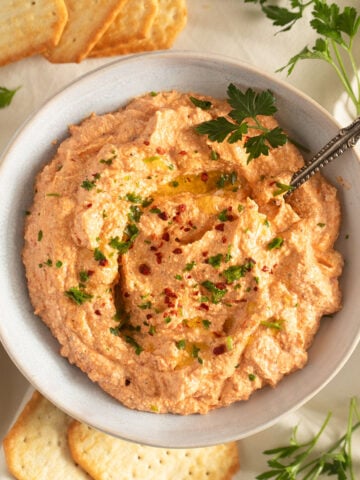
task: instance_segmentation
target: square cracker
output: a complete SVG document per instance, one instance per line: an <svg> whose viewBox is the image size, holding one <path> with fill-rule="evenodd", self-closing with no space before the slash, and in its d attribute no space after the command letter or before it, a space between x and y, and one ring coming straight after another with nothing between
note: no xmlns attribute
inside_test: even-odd
<svg viewBox="0 0 360 480"><path fill-rule="evenodd" d="M74 420L69 427L68 440L71 453L75 461L96 480L118 480L121 471L121 478L135 480L157 480L161 479L182 480L205 480L230 480L239 467L238 450L235 442L209 447L190 449L169 449L150 447L128 442L103 433Z"/></svg>
<svg viewBox="0 0 360 480"><path fill-rule="evenodd" d="M137 52L154 50L167 49L171 47L177 36L185 26L187 21L187 15L186 0L158 0L158 10L153 22L150 30L146 38L142 39L135 38L123 43L100 49L95 49L89 53L89 57L109 56L133 53Z"/></svg>
<svg viewBox="0 0 360 480"><path fill-rule="evenodd" d="M72 419L49 402L36 391L6 436L3 442L6 463L11 474L18 480L62 480L66 479L77 480L89 480L90 477L75 464L70 454L67 442L67 429Z"/></svg>
<svg viewBox="0 0 360 480"><path fill-rule="evenodd" d="M0 66L43 51L56 45L59 41L68 17L67 11L64 0L0 0Z"/></svg>
<svg viewBox="0 0 360 480"><path fill-rule="evenodd" d="M94 55L98 51L101 56L101 51L110 47L115 47L120 44L126 43L132 40L146 38L149 34L154 20L158 11L159 4L159 0L127 0L114 20L92 50L90 54Z"/></svg>
<svg viewBox="0 0 360 480"><path fill-rule="evenodd" d="M47 49L44 54L47 59L54 63L81 62L87 55L110 25L120 10L127 0L65 0L69 18L58 45L51 49Z"/></svg>

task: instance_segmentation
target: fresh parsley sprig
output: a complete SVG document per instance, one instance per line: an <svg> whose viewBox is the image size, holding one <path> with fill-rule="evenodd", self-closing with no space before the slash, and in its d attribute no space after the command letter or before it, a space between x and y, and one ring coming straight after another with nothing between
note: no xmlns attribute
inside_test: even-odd
<svg viewBox="0 0 360 480"><path fill-rule="evenodd" d="M0 86L0 108L4 108L8 106L9 106L15 94L19 89L20 87L17 88L12 90Z"/></svg>
<svg viewBox="0 0 360 480"><path fill-rule="evenodd" d="M323 474L329 476L337 476L338 480L355 480L352 461L352 437L353 433L360 425L360 417L356 398L352 398L350 401L348 418L346 432L333 446L318 456L309 460L310 456L329 422L332 414L328 413L319 431L313 438L308 441L300 444L297 439L297 427L294 428L292 434L289 445L279 447L264 451L264 455L271 455L272 457L267 463L270 469L262 473L255 478L258 480L264 480L268 479L281 480L316 480Z"/></svg>
<svg viewBox="0 0 360 480"><path fill-rule="evenodd" d="M247 163L261 155L269 155L270 146L274 148L286 144L287 137L281 128L277 127L270 129L262 125L258 117L259 115L268 116L272 116L277 110L275 103L275 98L270 90L257 93L253 89L249 88L244 92L238 88L233 84L229 84L227 91L227 101L232 108L228 115L231 120L223 116L201 123L196 127L196 131L201 134L206 134L210 140L221 143L226 139L231 144L241 140L252 128L260 132L253 136L247 136L244 143L246 153L248 154Z"/></svg>
<svg viewBox="0 0 360 480"><path fill-rule="evenodd" d="M289 31L299 19L303 17L303 13L306 8L312 6L311 18L309 25L319 35L312 47L305 46L300 52L293 56L285 66L281 67L278 71L286 70L289 76L300 60L311 59L317 59L325 61L334 69L355 108L356 115L360 115L360 67L357 63L354 54L355 44L360 41L359 37L360 27L360 16L355 7L345 6L342 11L336 3L330 3L326 0L292 0L289 8L269 4L267 0L244 0L245 2L259 4L264 14L272 21L273 25L283 27L280 32ZM354 77L354 83L351 82Z"/></svg>

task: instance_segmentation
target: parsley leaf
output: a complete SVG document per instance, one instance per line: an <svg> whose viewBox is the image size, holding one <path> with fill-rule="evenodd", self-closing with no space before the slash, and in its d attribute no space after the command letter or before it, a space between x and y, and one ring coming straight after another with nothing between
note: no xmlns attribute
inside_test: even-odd
<svg viewBox="0 0 360 480"><path fill-rule="evenodd" d="M212 303L217 304L220 302L223 297L227 292L227 288L221 288L217 287L214 283L208 280L205 281L200 284L205 288L212 294L211 301Z"/></svg>
<svg viewBox="0 0 360 480"><path fill-rule="evenodd" d="M199 133L208 135L208 138L212 141L221 143L227 139L227 142L231 144L236 142L242 140L243 136L248 133L250 129L254 129L260 132L253 136L248 136L245 140L244 145L248 156L247 163L261 155L269 155L269 145L274 148L284 145L287 141L287 137L281 128L277 127L270 129L262 125L258 119L258 115L271 116L276 113L275 98L270 90L257 93L253 89L249 88L244 92L238 88L233 84L229 84L227 91L227 101L233 109L228 113L231 121L224 117L218 117L212 120L206 121L196 126L195 130Z"/></svg>
<svg viewBox="0 0 360 480"><path fill-rule="evenodd" d="M15 94L19 89L21 87L11 90L4 87L0 87L0 108L4 108L10 105L11 102Z"/></svg>
<svg viewBox="0 0 360 480"><path fill-rule="evenodd" d="M189 97L192 103L203 110L208 110L212 107L212 103L209 101L201 100L196 98L192 96Z"/></svg>
<svg viewBox="0 0 360 480"><path fill-rule="evenodd" d="M265 16L271 20L273 25L283 27L279 32L285 32L290 30L298 20L303 18L305 9L312 6L311 17L307 25L319 35L312 47L305 46L300 52L290 58L289 62L277 71L287 70L289 76L299 61L309 59L321 60L326 62L333 68L350 100L355 107L356 115L360 115L360 67L354 54L354 47L359 41L358 37L360 28L360 15L354 6L344 6L342 11L337 3L331 3L327 0L291 0L289 8L269 4L269 0L244 0L245 2L258 4Z"/></svg>
<svg viewBox="0 0 360 480"><path fill-rule="evenodd" d="M65 291L65 295L76 304L80 305L87 301L90 301L93 297L94 296L77 287L71 287L69 290Z"/></svg>

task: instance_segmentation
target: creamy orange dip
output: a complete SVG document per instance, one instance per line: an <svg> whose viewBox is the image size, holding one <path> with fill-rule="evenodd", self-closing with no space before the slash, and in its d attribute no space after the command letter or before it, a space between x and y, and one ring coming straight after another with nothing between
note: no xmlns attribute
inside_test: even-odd
<svg viewBox="0 0 360 480"><path fill-rule="evenodd" d="M37 177L34 202L27 220L23 255L31 298L35 311L48 326L61 345L61 354L80 368L104 390L130 408L156 412L201 413L248 398L254 391L267 385L274 386L287 374L305 366L308 349L318 328L321 317L340 309L341 298L337 280L342 268L342 257L333 248L339 230L340 210L335 189L318 174L286 199L278 192L277 183L288 184L293 173L303 165L303 158L290 142L248 163L243 143L213 143L193 129L199 123L228 113L229 107L225 101L195 96L212 102L212 108L206 111L195 106L187 95L173 91L139 97L118 111L101 116L93 115L79 125L70 127L70 136L59 147L56 155ZM260 120L270 127L278 125L274 118L265 117Z"/></svg>

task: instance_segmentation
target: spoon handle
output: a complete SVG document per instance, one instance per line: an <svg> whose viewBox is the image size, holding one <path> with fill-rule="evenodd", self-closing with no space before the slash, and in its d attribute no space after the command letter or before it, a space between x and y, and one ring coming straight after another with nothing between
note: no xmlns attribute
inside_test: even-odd
<svg viewBox="0 0 360 480"><path fill-rule="evenodd" d="M313 175L334 159L340 156L348 149L354 146L360 138L360 117L358 117L351 124L341 129L337 135L333 138L299 170L292 177L290 184L292 188L289 192L290 193L300 186L305 182Z"/></svg>

